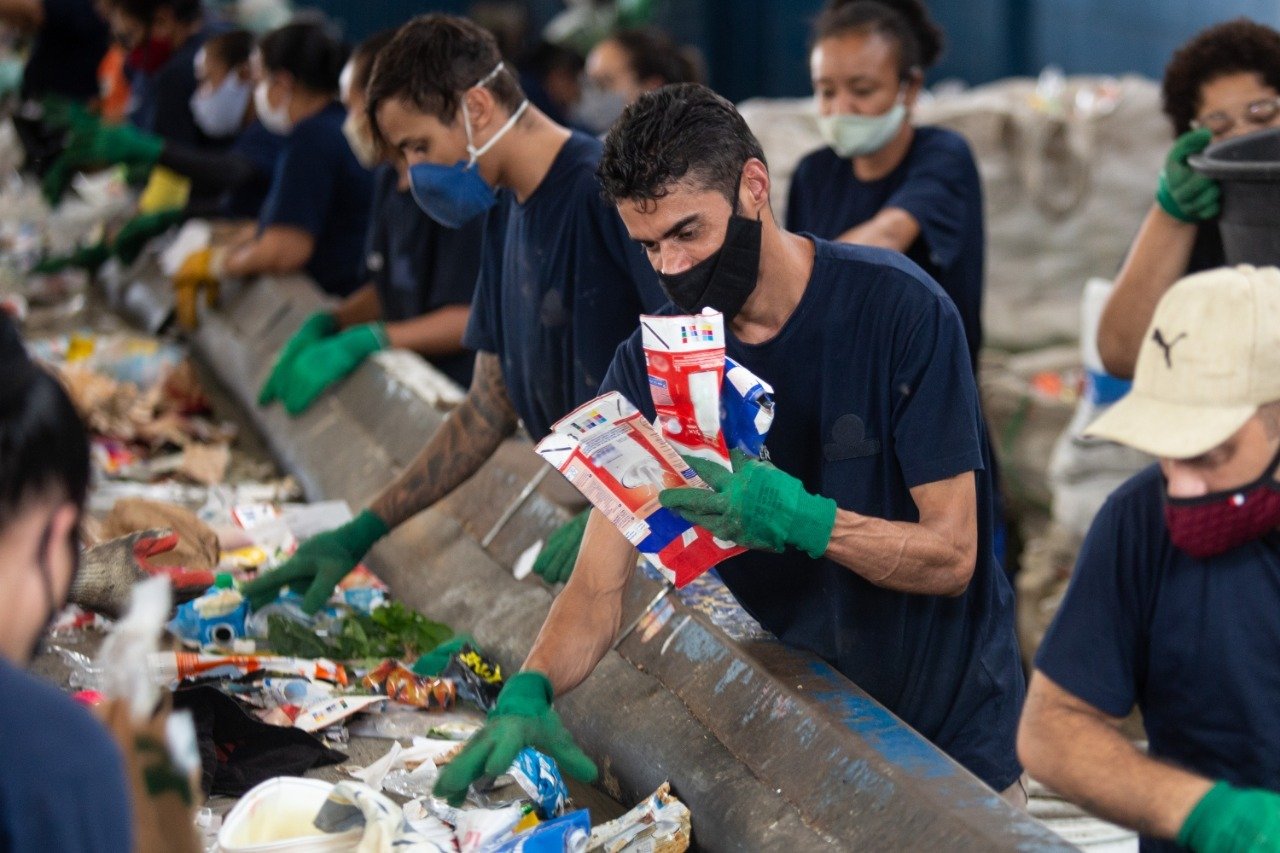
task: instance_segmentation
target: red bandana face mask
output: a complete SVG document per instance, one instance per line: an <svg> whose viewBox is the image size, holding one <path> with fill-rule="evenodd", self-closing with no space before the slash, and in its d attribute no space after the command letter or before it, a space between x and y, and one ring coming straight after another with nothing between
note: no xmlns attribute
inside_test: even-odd
<svg viewBox="0 0 1280 853"><path fill-rule="evenodd" d="M1279 453L1259 479L1243 487L1188 499L1165 497L1165 520L1174 545L1193 557L1201 559L1213 557L1260 538L1280 525L1280 483L1276 482L1275 475L1280 459Z"/></svg>

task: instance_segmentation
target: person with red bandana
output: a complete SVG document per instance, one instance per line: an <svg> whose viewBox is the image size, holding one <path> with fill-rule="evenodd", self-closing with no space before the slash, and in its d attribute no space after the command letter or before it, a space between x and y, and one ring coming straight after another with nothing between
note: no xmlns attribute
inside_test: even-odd
<svg viewBox="0 0 1280 853"><path fill-rule="evenodd" d="M1242 266L1198 273L1179 280L1160 300L1139 351L1132 390L1092 425L1086 435L1126 444L1158 457L1159 462L1122 485L1098 513L1081 551L1067 595L1039 650L1017 738L1019 754L1030 775L1102 817L1139 830L1143 852L1183 849L1211 853L1280 849L1280 545L1280 269ZM1121 733L1119 724L1137 705L1150 743L1142 751Z"/></svg>

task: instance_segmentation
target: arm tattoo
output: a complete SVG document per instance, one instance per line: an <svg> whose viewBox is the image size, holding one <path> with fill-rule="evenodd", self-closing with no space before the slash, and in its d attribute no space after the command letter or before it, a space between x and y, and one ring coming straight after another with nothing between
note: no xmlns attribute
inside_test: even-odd
<svg viewBox="0 0 1280 853"><path fill-rule="evenodd" d="M518 418L507 393L498 356L481 351L477 355L473 381L464 402L451 414L405 471L375 499L370 508L392 528L437 502L472 476L515 429Z"/></svg>

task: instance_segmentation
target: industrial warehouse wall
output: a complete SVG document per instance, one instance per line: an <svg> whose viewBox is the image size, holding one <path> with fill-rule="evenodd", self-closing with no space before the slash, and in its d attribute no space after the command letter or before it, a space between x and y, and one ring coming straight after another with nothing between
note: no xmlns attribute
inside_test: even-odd
<svg viewBox="0 0 1280 853"><path fill-rule="evenodd" d="M973 86L1008 76L1035 75L1046 65L1058 65L1070 74L1139 74L1158 79L1172 51L1195 32L1215 22L1243 15L1280 27L1280 4L1272 0L959 0L925 0L948 34L949 48L930 80L957 78ZM713 86L735 101L751 97L801 96L810 93L806 58L809 24L825 0L653 0L658 22L684 41L700 46L706 56ZM475 6L503 6L503 0L294 0L300 4L321 9L343 24L348 36L354 40L428 10L462 13ZM563 6L562 0L512 0L524 13L534 34Z"/></svg>

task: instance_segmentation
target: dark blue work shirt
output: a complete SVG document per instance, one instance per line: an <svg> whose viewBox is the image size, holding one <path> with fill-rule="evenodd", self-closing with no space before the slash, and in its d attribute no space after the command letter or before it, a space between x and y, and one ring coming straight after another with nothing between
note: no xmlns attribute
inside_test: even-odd
<svg viewBox="0 0 1280 853"><path fill-rule="evenodd" d="M1157 465L1136 474L1112 494L1096 516L1084 543L1065 598L1036 656L1036 667L1063 689L1108 715L1124 718L1136 703L1142 713L1151 755L1214 780L1280 791L1280 558L1280 536L1273 534L1213 558L1196 559L1174 547L1163 517L1164 482ZM1183 849L1172 843L1142 838L1143 851Z"/></svg>
<svg viewBox="0 0 1280 853"><path fill-rule="evenodd" d="M255 120L237 136L230 150L254 165L254 172L252 176L229 191L223 201L223 211L228 217L243 219L257 219L270 188L276 164L284 147L284 138L267 130L259 121Z"/></svg>
<svg viewBox="0 0 1280 853"><path fill-rule="evenodd" d="M81 706L50 683L17 668L0 657L0 755L0 851L58 851L62 853L113 853L132 850L132 796L121 753L106 728Z"/></svg>
<svg viewBox="0 0 1280 853"><path fill-rule="evenodd" d="M505 189L485 220L480 274L464 344L472 349L496 354L500 359L508 393L529 434L537 441L546 435L555 421L596 395L617 346L638 327L639 314L659 308L666 300L640 247L630 240L615 208L604 200L595 173L602 149L600 140L575 131L563 146L537 189L521 204Z"/></svg>
<svg viewBox="0 0 1280 853"><path fill-rule="evenodd" d="M993 514L987 443L975 385L954 305L927 275L897 252L817 240L812 276L795 311L775 337L762 344L745 344L728 335L727 354L773 386L777 413L765 443L776 467L800 479L808 491L834 499L842 509L893 521L916 522L920 518L909 489L974 471L977 489L978 560L968 589L958 597L908 594L877 587L845 567L792 550L779 554L752 550L718 565L720 576L744 608L780 640L816 653L996 790L1007 788L1020 774L1013 741L1025 690L1015 639L1012 590L992 551ZM655 416L638 332L621 347L601 390L619 390L651 419Z"/></svg>
<svg viewBox="0 0 1280 853"><path fill-rule="evenodd" d="M825 239L834 239L846 231L869 220L886 208L903 209L919 223L920 235L905 253L939 283L957 306L964 328L971 365L975 367L982 340L981 315L984 267L984 226L981 184L970 148L962 136L941 127L918 127L905 159L884 178L864 182L855 176L851 160L839 157L830 147L814 151L800 161L791 181L787 213L787 230L809 232Z"/></svg>
<svg viewBox="0 0 1280 853"><path fill-rule="evenodd" d="M333 100L317 113L297 123L286 138L274 172L272 185L259 215L260 230L275 225L290 226L305 231L315 239L314 249L304 269L322 289L337 296L347 296L361 285L365 241L369 226L372 195L372 174L358 163L341 130L347 111Z"/></svg>
<svg viewBox="0 0 1280 853"><path fill-rule="evenodd" d="M20 91L23 98L38 98L51 95L85 101L99 96L98 67L110 44L110 33L107 23L95 10L93 0L41 0L43 20L34 35L30 53L25 67Z"/></svg>
<svg viewBox="0 0 1280 853"><path fill-rule="evenodd" d="M377 290L383 320L390 322L409 320L451 305L470 305L475 291L480 259L481 235L484 220L480 217L458 229L450 229L438 224L420 209L409 192L398 189L399 176L395 168L385 165L374 171L373 211L365 257L366 281L372 280ZM454 355L430 358L431 363L463 387L470 385L475 353L463 351Z"/></svg>

